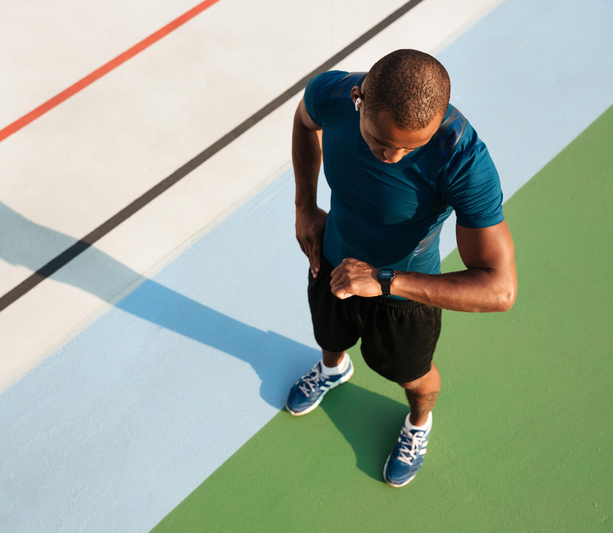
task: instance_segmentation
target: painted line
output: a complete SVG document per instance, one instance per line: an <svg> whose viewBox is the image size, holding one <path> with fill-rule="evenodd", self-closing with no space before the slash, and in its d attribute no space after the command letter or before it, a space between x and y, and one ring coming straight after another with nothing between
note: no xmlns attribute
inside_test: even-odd
<svg viewBox="0 0 613 533"><path fill-rule="evenodd" d="M4 140L49 111L79 92L141 52L213 5L220 0L206 0L190 10L110 61L27 114L4 128L0 132L0 143Z"/></svg>
<svg viewBox="0 0 613 533"><path fill-rule="evenodd" d="M359 48L424 0L410 0L391 14L322 64L254 114L192 159L73 245L50 261L25 280L5 294L0 299L0 312L6 308L90 247L95 243L209 159L305 88L307 83L313 76L326 71ZM218 0L207 0L211 5Z"/></svg>

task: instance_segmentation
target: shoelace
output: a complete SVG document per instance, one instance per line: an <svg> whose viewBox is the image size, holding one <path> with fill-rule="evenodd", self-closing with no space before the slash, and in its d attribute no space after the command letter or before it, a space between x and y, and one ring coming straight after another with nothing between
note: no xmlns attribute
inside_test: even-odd
<svg viewBox="0 0 613 533"><path fill-rule="evenodd" d="M319 385L326 378L320 372L319 368L319 364L316 364L310 372L302 378L303 383L298 388L308 397L312 391L313 393Z"/></svg>
<svg viewBox="0 0 613 533"><path fill-rule="evenodd" d="M404 427L403 427L398 441L401 443L398 459L408 465L411 466L425 439L426 431L417 431L413 434Z"/></svg>

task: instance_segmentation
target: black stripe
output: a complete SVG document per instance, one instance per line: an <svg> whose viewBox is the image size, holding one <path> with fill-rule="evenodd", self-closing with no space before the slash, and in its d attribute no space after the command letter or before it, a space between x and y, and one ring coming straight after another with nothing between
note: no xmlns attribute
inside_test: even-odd
<svg viewBox="0 0 613 533"><path fill-rule="evenodd" d="M307 82L314 76L330 69L424 0L410 0L376 25L300 80L280 95L184 165L72 246L53 259L21 283L0 298L0 312L79 255L103 237L210 158L274 111L306 87Z"/></svg>

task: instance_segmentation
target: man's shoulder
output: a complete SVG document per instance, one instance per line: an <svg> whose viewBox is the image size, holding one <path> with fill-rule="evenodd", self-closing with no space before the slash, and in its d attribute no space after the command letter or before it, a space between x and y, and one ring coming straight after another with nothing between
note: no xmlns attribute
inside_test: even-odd
<svg viewBox="0 0 613 533"><path fill-rule="evenodd" d="M439 152L444 160L449 160L452 154L456 150L466 150L472 143L473 139L469 139L472 130L466 118L460 111L450 104L449 105L446 115L437 131L431 140L431 148Z"/></svg>
<svg viewBox="0 0 613 533"><path fill-rule="evenodd" d="M355 86L361 84L366 75L365 72L328 71L320 74L308 81L304 96L304 100L307 111L315 123L322 126L326 123L335 122L341 117L345 117L353 108L351 97L351 89Z"/></svg>
<svg viewBox="0 0 613 533"><path fill-rule="evenodd" d="M317 93L320 99L333 98L343 98L350 97L351 90L353 87L362 83L367 73L365 72L351 72L334 70L322 73L310 79L307 85L307 91L311 90Z"/></svg>
<svg viewBox="0 0 613 533"><path fill-rule="evenodd" d="M447 112L439 128L428 144L423 156L429 159L436 160L436 164L441 168L445 167L451 163L470 157L476 151L487 151L487 148L465 116L456 108L453 105L449 104Z"/></svg>

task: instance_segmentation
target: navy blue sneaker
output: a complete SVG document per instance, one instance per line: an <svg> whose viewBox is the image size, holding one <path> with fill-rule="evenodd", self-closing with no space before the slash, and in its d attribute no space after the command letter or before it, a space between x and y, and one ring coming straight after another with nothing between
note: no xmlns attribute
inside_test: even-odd
<svg viewBox="0 0 613 533"><path fill-rule="evenodd" d="M298 416L306 414L314 410L321 402L325 394L331 389L341 384L346 382L353 376L354 368L350 359L347 369L343 373L330 376L326 376L322 374L322 361L317 362L312 370L300 378L291 388L286 404L287 411L293 415Z"/></svg>
<svg viewBox="0 0 613 533"><path fill-rule="evenodd" d="M385 481L393 487L401 487L409 483L415 476L423 464L428 440L432 425L432 415L430 412L429 417L429 427L426 431L415 429L408 429L406 425L408 421L402 427L398 443L388 458L385 464L383 474Z"/></svg>

